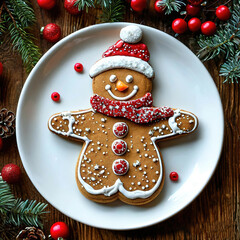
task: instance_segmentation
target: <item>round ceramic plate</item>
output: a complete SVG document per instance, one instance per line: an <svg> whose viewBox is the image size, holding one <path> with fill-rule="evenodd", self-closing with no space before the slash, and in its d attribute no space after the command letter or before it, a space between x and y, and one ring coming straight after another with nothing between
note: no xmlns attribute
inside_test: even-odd
<svg viewBox="0 0 240 240"><path fill-rule="evenodd" d="M109 204L98 204L87 199L79 192L75 179L75 166L82 145L59 137L49 131L47 125L48 119L52 114L63 111L84 109L89 108L89 100L92 93L91 85L92 81L88 74L90 67L101 57L103 52L118 40L120 29L129 23L115 23L113 24L102 24L85 28L70 35L59 42L44 55L30 74L23 88L20 98L17 111L17 141L20 154L23 164L29 177L42 196L57 209L73 219L92 226L101 228L122 230L139 228L151 225L162 221L177 213L192 201L202 190L206 185L214 172L220 156L223 140L223 111L218 92L212 79L203 65L191 51L176 39L158 30L145 26L140 26L143 31L143 42L147 44L151 55L150 62L155 72L153 95L155 106L170 106L187 110L193 112L198 116L200 125L196 132L187 136L161 143L160 147L165 165L166 175L164 188L158 197L151 203L143 206L130 206L119 201ZM180 177L178 182L171 182L168 176L171 171L177 171ZM57 103L52 101L50 96L55 90L61 94L61 101ZM84 65L84 73L76 73L73 67L78 61Z"/></svg>

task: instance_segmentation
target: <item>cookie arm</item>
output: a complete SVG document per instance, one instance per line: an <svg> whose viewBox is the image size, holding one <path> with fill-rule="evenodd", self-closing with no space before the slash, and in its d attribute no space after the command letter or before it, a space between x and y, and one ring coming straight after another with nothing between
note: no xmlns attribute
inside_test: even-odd
<svg viewBox="0 0 240 240"><path fill-rule="evenodd" d="M173 116L162 120L155 123L153 128L149 130L149 135L156 138L156 140L163 140L168 138L177 137L177 136L189 134L193 132L197 129L198 125L198 120L196 116L192 113L187 111L178 109L174 109L174 114Z"/></svg>
<svg viewBox="0 0 240 240"><path fill-rule="evenodd" d="M69 112L71 111L59 113L52 115L48 121L48 127L50 131L54 133L63 137L67 137L78 141L90 141L88 138L88 133L89 135L88 129L87 127L81 126L83 130L79 131L79 129L75 127L80 123L84 123L86 121L82 121L78 120L80 119L85 115L90 113L91 114L92 113L92 109L89 109L80 111Z"/></svg>

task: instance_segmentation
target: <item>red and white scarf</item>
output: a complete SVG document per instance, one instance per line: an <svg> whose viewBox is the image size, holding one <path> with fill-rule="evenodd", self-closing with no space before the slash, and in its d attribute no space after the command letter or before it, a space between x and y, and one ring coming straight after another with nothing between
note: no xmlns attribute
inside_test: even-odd
<svg viewBox="0 0 240 240"><path fill-rule="evenodd" d="M93 110L108 116L113 117L122 117L130 120L136 123L148 123L173 116L174 113L172 109L168 107L152 107L153 101L151 93L147 93L144 97L134 100L128 101L114 101L100 96L96 94L91 97L90 100Z"/></svg>

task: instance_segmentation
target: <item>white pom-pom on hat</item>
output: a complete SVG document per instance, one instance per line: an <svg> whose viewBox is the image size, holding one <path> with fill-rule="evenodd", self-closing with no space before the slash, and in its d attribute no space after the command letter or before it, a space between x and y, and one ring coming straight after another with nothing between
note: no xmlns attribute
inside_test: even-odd
<svg viewBox="0 0 240 240"><path fill-rule="evenodd" d="M124 41L128 43L139 43L137 42L141 41L142 37L142 32L141 28L135 25L129 25L129 26L122 28L120 32L120 38Z"/></svg>

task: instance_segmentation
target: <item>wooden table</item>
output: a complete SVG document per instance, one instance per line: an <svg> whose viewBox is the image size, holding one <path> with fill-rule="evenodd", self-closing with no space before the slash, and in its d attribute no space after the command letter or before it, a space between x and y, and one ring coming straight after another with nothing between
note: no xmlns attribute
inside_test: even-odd
<svg viewBox="0 0 240 240"><path fill-rule="evenodd" d="M71 232L71 239L170 239L240 239L240 164L239 160L240 150L240 89L238 84L223 84L223 80L218 74L220 62L216 60L204 64L213 78L218 89L222 100L225 118L225 138L222 155L216 170L210 181L202 192L192 203L179 213L173 217L159 224L144 229L132 231L112 231L94 228L75 221L67 217L51 206L47 207L50 212L46 217L44 228L45 235L48 235L51 224L57 221L64 221L70 226ZM84 12L79 16L73 16L67 13L64 9L62 1L58 1L58 3L54 10L48 11L40 9L36 2L32 0L32 2L37 19L37 23L35 27L35 35L37 39L37 43L44 54L52 45L41 38L39 32L40 27L52 22L57 23L62 29L62 35L64 37L75 31L84 27L98 23L97 17L99 14L99 10L90 10L88 14ZM4 72L0 79L0 90L1 108L5 107L14 111L16 111L18 101L22 88L27 76L22 65L21 59L17 53L12 53L9 41L5 41L0 47L0 60L4 65ZM21 168L23 172L23 176L21 184L13 187L13 191L16 196L25 199L36 199L37 201L46 202L31 183L23 168L19 155L16 143L15 136L8 139L3 150L0 153L0 168L10 162L18 164ZM133 13L127 7L125 21L144 24L159 29L172 35L174 35L171 29L171 22L174 16L160 18L150 8L141 15ZM195 51L195 41L191 40L191 35L187 34L178 38L191 49Z"/></svg>

